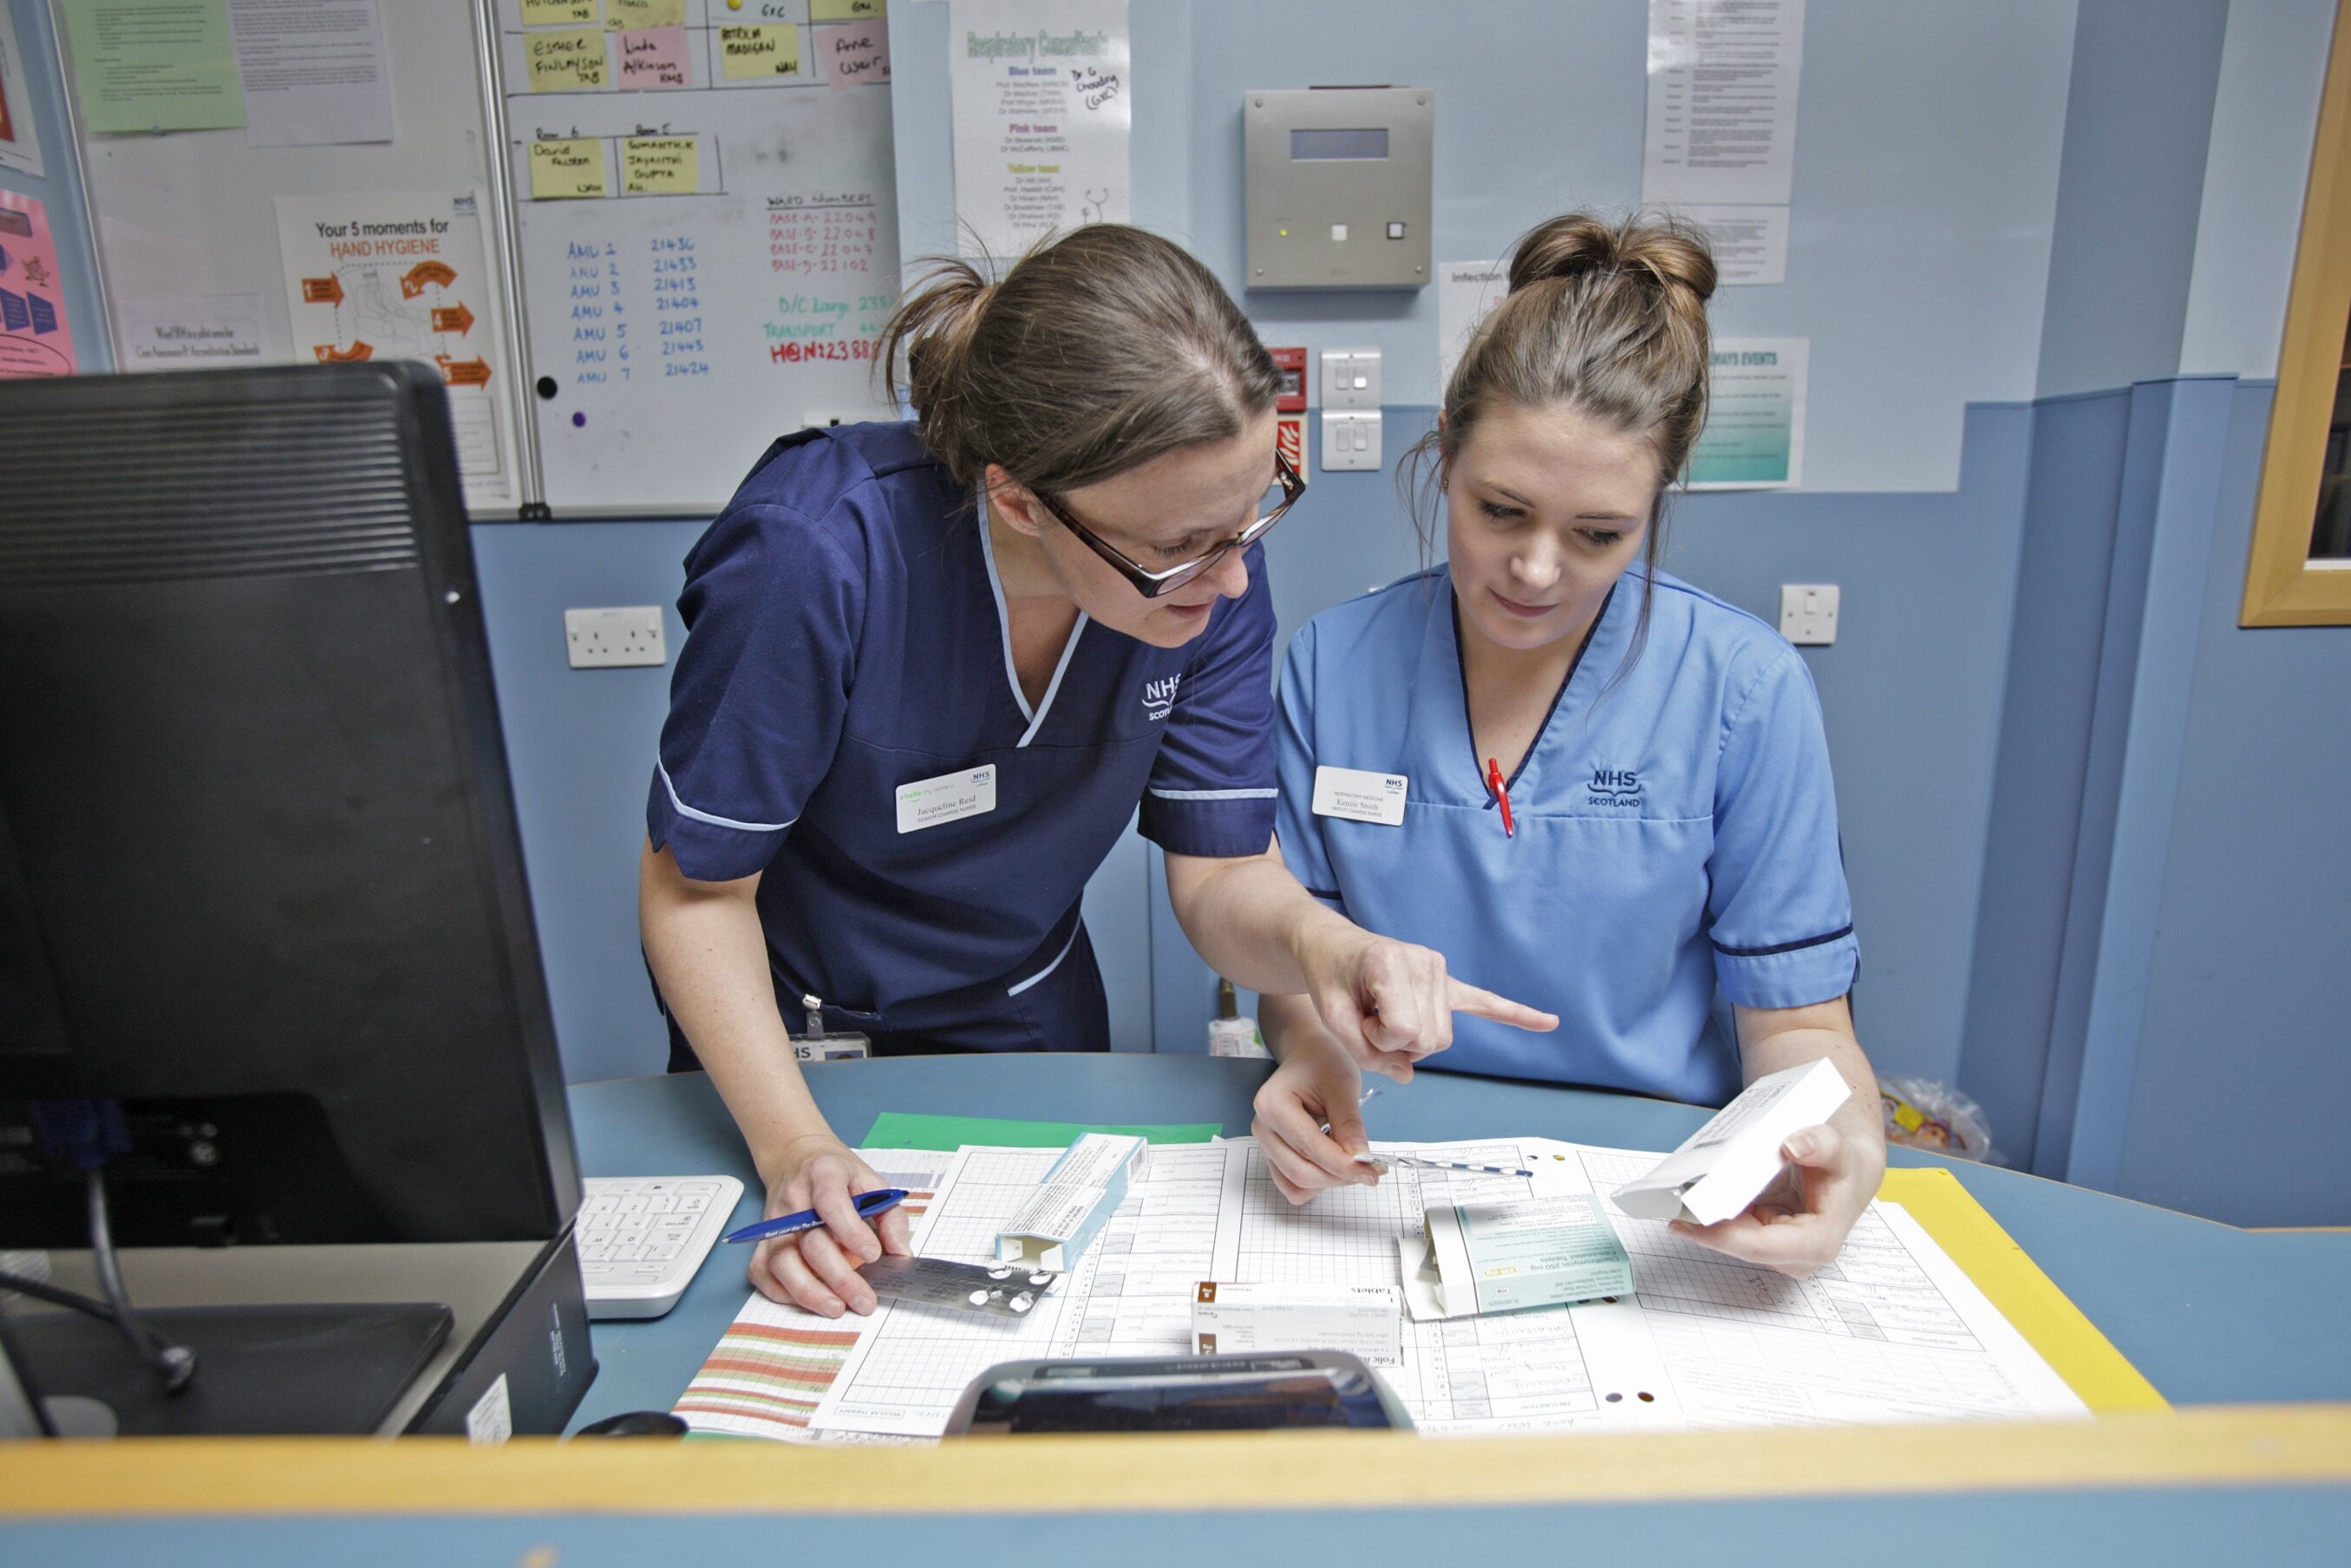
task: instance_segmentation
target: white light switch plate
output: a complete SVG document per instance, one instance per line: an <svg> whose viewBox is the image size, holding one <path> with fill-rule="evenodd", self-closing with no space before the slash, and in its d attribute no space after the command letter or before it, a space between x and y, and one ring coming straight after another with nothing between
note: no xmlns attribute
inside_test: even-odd
<svg viewBox="0 0 2351 1568"><path fill-rule="evenodd" d="M1376 410L1382 406L1382 356L1378 350L1362 349L1322 351L1321 404L1324 409Z"/></svg>
<svg viewBox="0 0 2351 1568"><path fill-rule="evenodd" d="M1324 471L1376 470L1382 467L1382 414L1378 413L1322 413L1322 466Z"/></svg>
<svg viewBox="0 0 2351 1568"><path fill-rule="evenodd" d="M1795 645L1827 645L1835 643L1840 604L1840 588L1834 584L1782 584L1779 626L1783 637Z"/></svg>
<svg viewBox="0 0 2351 1568"><path fill-rule="evenodd" d="M569 663L573 669L665 664L666 655L662 611L657 605L633 607L567 609L565 622Z"/></svg>

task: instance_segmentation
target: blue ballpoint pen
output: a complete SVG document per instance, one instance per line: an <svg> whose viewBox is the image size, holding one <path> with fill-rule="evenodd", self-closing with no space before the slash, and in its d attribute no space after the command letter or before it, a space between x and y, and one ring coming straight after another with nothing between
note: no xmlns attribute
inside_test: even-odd
<svg viewBox="0 0 2351 1568"><path fill-rule="evenodd" d="M721 1238L724 1243L753 1242L820 1228L825 1223L813 1208L768 1219L737 1229ZM883 1188L856 1195L853 1201L860 1217L871 1220L909 1197L909 1189Z"/></svg>

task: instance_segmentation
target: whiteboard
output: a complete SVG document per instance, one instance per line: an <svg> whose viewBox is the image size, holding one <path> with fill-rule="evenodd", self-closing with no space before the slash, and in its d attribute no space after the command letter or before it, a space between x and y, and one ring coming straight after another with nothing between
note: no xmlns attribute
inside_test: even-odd
<svg viewBox="0 0 2351 1568"><path fill-rule="evenodd" d="M244 128L127 135L89 133L74 106L116 363L124 371L172 368L141 360L136 345L163 320L210 320L228 341L257 340L260 361L307 363L353 351L346 340L321 356L313 331L297 336L281 250L278 199L321 198L371 193L436 197L466 232L488 276L436 282L408 296L392 287L393 310L416 313L428 342L484 369L450 386L453 418L477 441L494 448L494 463L465 465L467 504L481 515L511 514L530 497L530 455L518 445L524 390L512 355L507 283L497 235L496 177L475 19L471 0L384 0L378 7L394 105L392 142L303 147L250 147ZM74 76L67 28L56 28L69 93ZM434 314L466 326L434 333Z"/></svg>
<svg viewBox="0 0 2351 1568"><path fill-rule="evenodd" d="M530 394L547 505L557 517L714 512L772 438L809 423L893 416L872 389L872 353L896 291L899 261L885 23L875 0L495 0L497 68L517 229Z"/></svg>

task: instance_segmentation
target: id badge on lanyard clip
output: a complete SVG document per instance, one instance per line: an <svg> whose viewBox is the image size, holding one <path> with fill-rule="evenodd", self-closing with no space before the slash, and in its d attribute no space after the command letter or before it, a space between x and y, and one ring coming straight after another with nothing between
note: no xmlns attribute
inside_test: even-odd
<svg viewBox="0 0 2351 1568"><path fill-rule="evenodd" d="M791 1038L795 1061L801 1062L865 1059L871 1057L871 1039L862 1032L828 1033L822 1019L820 999L813 994L804 994L800 999L806 1012L806 1033Z"/></svg>

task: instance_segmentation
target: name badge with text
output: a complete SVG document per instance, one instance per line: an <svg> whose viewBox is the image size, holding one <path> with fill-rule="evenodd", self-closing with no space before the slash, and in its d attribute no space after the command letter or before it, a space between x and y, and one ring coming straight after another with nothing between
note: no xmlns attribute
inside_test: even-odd
<svg viewBox="0 0 2351 1568"><path fill-rule="evenodd" d="M993 811L997 804L996 766L989 765L899 785L895 791L897 831L903 834Z"/></svg>
<svg viewBox="0 0 2351 1568"><path fill-rule="evenodd" d="M1315 815L1393 826L1403 824L1408 787L1407 776L1322 766L1316 768L1311 807Z"/></svg>

